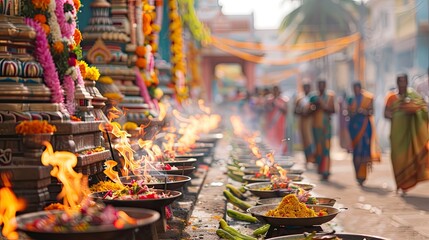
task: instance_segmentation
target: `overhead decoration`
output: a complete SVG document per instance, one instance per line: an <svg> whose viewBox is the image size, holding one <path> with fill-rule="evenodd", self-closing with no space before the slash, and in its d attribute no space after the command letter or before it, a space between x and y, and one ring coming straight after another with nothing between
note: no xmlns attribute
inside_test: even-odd
<svg viewBox="0 0 429 240"><path fill-rule="evenodd" d="M176 81L178 80L178 76L186 76L186 63L183 46L184 45L183 40L182 24L179 13L178 9L177 0L168 0L169 13L170 23L169 28L170 32L171 50L171 62L172 66L171 70L172 80L173 85L176 86Z"/></svg>
<svg viewBox="0 0 429 240"><path fill-rule="evenodd" d="M135 54L137 55L136 67L141 71L136 77L136 82L140 89L140 93L143 98L149 104L151 108L158 110L158 101L163 95L162 91L159 87L158 72L155 65L155 59L154 54L156 54L158 50L158 35L160 30L159 19L161 17L159 9L162 9L162 1L157 1L150 3L146 0L142 2L141 20L136 22L141 22L141 29L137 30L141 33L143 37L142 41L137 41L139 45L136 48ZM137 18L141 17L138 14Z"/></svg>
<svg viewBox="0 0 429 240"><path fill-rule="evenodd" d="M82 58L82 53L80 43L82 39L82 35L77 27L76 18L81 4L79 0L55 0L51 1L41 0L33 0L23 6L22 13L27 18L26 23L31 26L36 30L37 36L35 44L36 46L36 57L43 67L45 81L52 93L51 101L55 103L63 103L70 114L74 114L75 110L75 85L84 86L83 78L77 61Z"/></svg>
<svg viewBox="0 0 429 240"><path fill-rule="evenodd" d="M348 36L328 40L324 41L313 42L303 43L290 44L276 45L269 45L262 43L250 42L240 41L214 36L210 37L215 41L220 42L227 45L239 48L260 51L289 51L293 50L300 51L320 49L334 45L343 44L347 43L354 40L359 37L359 33L355 33Z"/></svg>
<svg viewBox="0 0 429 240"><path fill-rule="evenodd" d="M325 42L309 43L305 43L309 45L290 45L290 49L301 47L305 47L309 50L311 49L315 50L299 54L295 54L295 57L288 58L284 59L268 59L264 57L255 55L245 51L237 48L237 43L232 46L227 44L223 41L216 38L212 38L212 45L217 48L225 52L229 53L233 55L251 62L262 64L275 65L286 65L309 61L323 57L340 51L348 47L356 42L360 39L360 35L356 33L352 35L334 40L330 40ZM315 46L311 47L312 43ZM256 43L254 46L258 46ZM321 46L325 45L325 47Z"/></svg>
<svg viewBox="0 0 429 240"><path fill-rule="evenodd" d="M183 24L187 27L195 40L203 45L207 45L211 42L211 38L210 31L198 18L195 8L194 9L195 1L193 0L178 0L180 14Z"/></svg>

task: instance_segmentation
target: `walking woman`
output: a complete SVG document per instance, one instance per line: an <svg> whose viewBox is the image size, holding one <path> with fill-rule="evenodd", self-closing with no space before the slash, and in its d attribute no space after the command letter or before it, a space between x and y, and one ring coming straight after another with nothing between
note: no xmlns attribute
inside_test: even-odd
<svg viewBox="0 0 429 240"><path fill-rule="evenodd" d="M391 159L397 187L397 192L402 189L402 194L405 194L407 190L413 187L419 182L429 179L429 166L428 143L429 138L428 127L428 111L427 106L423 98L415 91L411 88L408 88L408 76L404 74L397 75L397 84L398 90L389 94L386 99L386 103L384 115L386 118L391 119L391 130L390 134L391 152Z"/></svg>
<svg viewBox="0 0 429 240"><path fill-rule="evenodd" d="M351 97L348 101L348 114L350 119L348 128L351 139L353 158L353 162L356 175L356 179L360 186L362 186L367 177L368 168L371 168L373 161L380 161L380 153L376 141L376 131L373 116L373 94L367 91L363 90L360 83L357 82L353 84L354 97Z"/></svg>
<svg viewBox="0 0 429 240"><path fill-rule="evenodd" d="M327 181L329 177L330 173L330 153L332 130L331 120L331 116L335 111L335 96L334 92L326 89L326 80L319 80L317 84L318 90L310 99L311 104L311 108L314 109L313 118L313 137L315 145L315 159L318 166L318 172L321 176L321 181Z"/></svg>

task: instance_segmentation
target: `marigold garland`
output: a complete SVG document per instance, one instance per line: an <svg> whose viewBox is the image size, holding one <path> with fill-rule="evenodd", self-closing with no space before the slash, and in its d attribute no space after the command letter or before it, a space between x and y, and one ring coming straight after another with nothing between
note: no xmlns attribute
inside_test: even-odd
<svg viewBox="0 0 429 240"><path fill-rule="evenodd" d="M59 41L55 42L54 41L53 47L55 51L55 52L60 53L64 51L64 46L63 42Z"/></svg>
<svg viewBox="0 0 429 240"><path fill-rule="evenodd" d="M136 62L136 66L139 68L141 68L141 69L146 67L146 63L147 63L145 58L138 58Z"/></svg>
<svg viewBox="0 0 429 240"><path fill-rule="evenodd" d="M57 131L57 130L55 126L50 124L45 120L39 121L41 120L34 120L30 121L23 121L18 124L15 128L16 133L24 135L29 134L34 134L53 133Z"/></svg>
<svg viewBox="0 0 429 240"><path fill-rule="evenodd" d="M138 57L144 57L146 53L146 48L143 46L139 46L137 47L135 52Z"/></svg>
<svg viewBox="0 0 429 240"><path fill-rule="evenodd" d="M80 0L73 0L73 4L77 12L78 10L79 12L80 6L81 8L81 4Z"/></svg>
<svg viewBox="0 0 429 240"><path fill-rule="evenodd" d="M47 20L45 15L41 14L37 14L34 16L34 20L42 24L45 24Z"/></svg>
<svg viewBox="0 0 429 240"><path fill-rule="evenodd" d="M49 35L50 33L50 29L49 25L45 24L42 24L41 26L46 35Z"/></svg>
<svg viewBox="0 0 429 240"><path fill-rule="evenodd" d="M99 71L95 66L92 66L88 68L87 71L86 75L86 79L94 81L97 81L98 80L100 76L100 72Z"/></svg>
<svg viewBox="0 0 429 240"><path fill-rule="evenodd" d="M48 9L50 2L50 0L32 0L32 3L36 9L40 9L44 11Z"/></svg>
<svg viewBox="0 0 429 240"><path fill-rule="evenodd" d="M80 44L82 40L82 35L79 29L77 28L76 27L73 37L76 45L80 45Z"/></svg>

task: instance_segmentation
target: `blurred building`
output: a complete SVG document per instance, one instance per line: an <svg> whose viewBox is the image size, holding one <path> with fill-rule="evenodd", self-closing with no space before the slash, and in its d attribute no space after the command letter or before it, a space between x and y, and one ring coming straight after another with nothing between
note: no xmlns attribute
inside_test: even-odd
<svg viewBox="0 0 429 240"><path fill-rule="evenodd" d="M220 6L217 0L204 0L198 1L197 8L198 17L210 30L212 35L217 37L236 40L236 41L259 42L258 38L255 33L254 24L254 18L253 14L237 15L224 15L222 12L222 6ZM220 80L215 78L216 66L220 64L237 64L241 67L243 75L244 75L242 87L247 90L253 90L256 79L256 63L244 60L244 59L222 51L212 46L207 46L202 49L201 54L203 85L204 96L209 100L215 100L213 95L216 94L219 83L217 82ZM262 53L253 51L248 52L252 54L262 56Z"/></svg>
<svg viewBox="0 0 429 240"><path fill-rule="evenodd" d="M365 41L367 61L366 68L366 76L367 88L376 94L375 105L375 115L381 142L383 147L387 147L389 130L388 122L383 118L384 102L384 98L387 92L396 87L396 74L401 73L405 73L409 74L410 84L414 86L416 83L428 85L428 81L422 81L429 66L429 0L369 0L367 3L370 15L365 30Z"/></svg>

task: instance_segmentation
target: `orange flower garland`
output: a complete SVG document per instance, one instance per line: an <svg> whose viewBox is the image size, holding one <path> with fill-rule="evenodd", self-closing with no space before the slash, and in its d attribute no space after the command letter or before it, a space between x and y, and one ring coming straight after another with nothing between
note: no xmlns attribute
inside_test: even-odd
<svg viewBox="0 0 429 240"><path fill-rule="evenodd" d="M59 41L58 41L54 43L53 46L54 50L58 53L60 53L64 51L64 46L63 42Z"/></svg>
<svg viewBox="0 0 429 240"><path fill-rule="evenodd" d="M24 135L29 134L34 134L53 133L57 131L57 130L55 126L48 123L48 122L44 120L42 121L38 120L34 120L32 121L23 121L16 126L15 129L16 133Z"/></svg>
<svg viewBox="0 0 429 240"><path fill-rule="evenodd" d="M146 53L146 48L143 46L139 46L135 49L137 50L135 51L137 56L140 57L144 57Z"/></svg>
<svg viewBox="0 0 429 240"><path fill-rule="evenodd" d="M80 44L82 40L82 35L79 29L77 28L76 27L73 37L76 45L80 45Z"/></svg>
<svg viewBox="0 0 429 240"><path fill-rule="evenodd" d="M50 34L50 29L49 25L45 24L41 24L42 29L43 29L47 36L48 35Z"/></svg>
<svg viewBox="0 0 429 240"><path fill-rule="evenodd" d="M145 68L146 66L146 59L144 58L138 58L136 62L136 66L139 68Z"/></svg>
<svg viewBox="0 0 429 240"><path fill-rule="evenodd" d="M50 2L50 0L32 0L32 2L35 8L38 9L47 10L48 8L48 6Z"/></svg>
<svg viewBox="0 0 429 240"><path fill-rule="evenodd" d="M81 4L80 0L73 0L74 8L75 6L76 11L80 11L79 10L81 6Z"/></svg>
<svg viewBox="0 0 429 240"><path fill-rule="evenodd" d="M47 20L45 15L41 14L37 14L34 16L34 20L42 24L45 24Z"/></svg>

